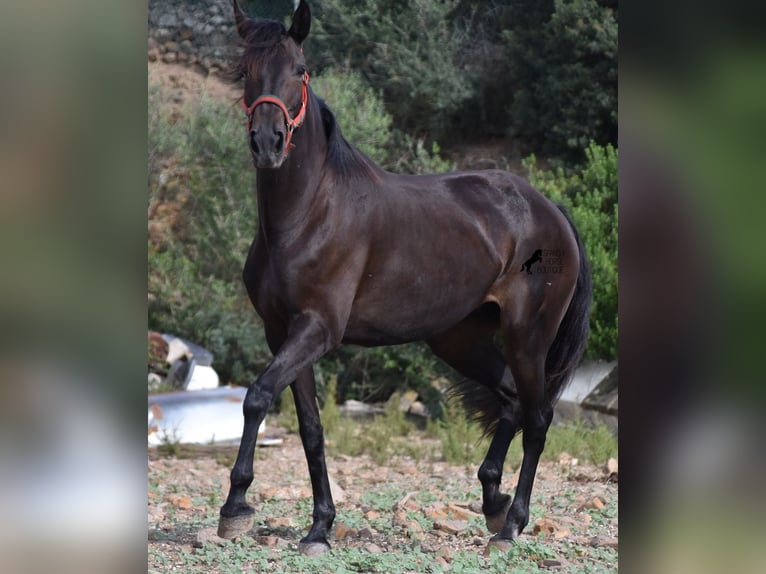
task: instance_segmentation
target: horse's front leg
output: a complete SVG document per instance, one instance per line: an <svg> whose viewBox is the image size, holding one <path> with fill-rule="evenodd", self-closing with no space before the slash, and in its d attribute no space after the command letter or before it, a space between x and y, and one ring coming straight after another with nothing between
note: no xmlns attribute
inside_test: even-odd
<svg viewBox="0 0 766 574"><path fill-rule="evenodd" d="M299 372L312 364L334 346L333 339L323 320L315 313L306 313L297 317L289 326L287 337L274 358L254 383L250 385L246 394L243 407L244 417L244 427L237 458L230 476L230 489L227 499L220 512L218 535L225 538L231 538L244 533L252 528L254 520L254 509L246 503L246 492L253 480L253 459L258 429L274 399L291 383L295 380Z"/></svg>
<svg viewBox="0 0 766 574"><path fill-rule="evenodd" d="M331 549L326 537L335 517L335 508L332 498L324 450L324 437L319 415L313 369L309 366L299 374L292 387L299 422L300 434L308 465L314 498L313 521L308 535L299 542L299 551L310 556L317 556ZM334 397L327 397L327 400L334 400Z"/></svg>

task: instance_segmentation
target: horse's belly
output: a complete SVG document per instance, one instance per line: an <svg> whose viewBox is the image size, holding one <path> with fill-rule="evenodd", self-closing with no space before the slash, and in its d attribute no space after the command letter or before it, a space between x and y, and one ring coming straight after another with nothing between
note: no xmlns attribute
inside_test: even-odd
<svg viewBox="0 0 766 574"><path fill-rule="evenodd" d="M344 334L343 341L347 343L370 346L397 344L428 339L456 324L482 303L488 286L478 282L473 289L440 288L424 291L417 285L413 285L409 288L378 291L374 289L364 292L355 300Z"/></svg>

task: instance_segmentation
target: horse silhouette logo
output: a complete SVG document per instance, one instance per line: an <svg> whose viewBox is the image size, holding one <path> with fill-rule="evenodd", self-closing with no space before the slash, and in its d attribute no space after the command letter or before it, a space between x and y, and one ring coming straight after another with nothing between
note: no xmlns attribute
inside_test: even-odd
<svg viewBox="0 0 766 574"><path fill-rule="evenodd" d="M542 261L542 249L537 249L529 259L523 263L520 271L524 271L526 269L527 273L530 274L532 273L531 268L533 264L537 262Z"/></svg>

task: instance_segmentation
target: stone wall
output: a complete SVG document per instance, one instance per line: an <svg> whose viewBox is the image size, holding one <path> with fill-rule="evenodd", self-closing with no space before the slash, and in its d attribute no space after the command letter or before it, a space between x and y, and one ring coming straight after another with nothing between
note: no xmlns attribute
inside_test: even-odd
<svg viewBox="0 0 766 574"><path fill-rule="evenodd" d="M238 37L235 30L230 0L148 0L148 60L153 61L160 60L171 63L176 62L196 67L207 73L218 73L227 68L236 52Z"/></svg>

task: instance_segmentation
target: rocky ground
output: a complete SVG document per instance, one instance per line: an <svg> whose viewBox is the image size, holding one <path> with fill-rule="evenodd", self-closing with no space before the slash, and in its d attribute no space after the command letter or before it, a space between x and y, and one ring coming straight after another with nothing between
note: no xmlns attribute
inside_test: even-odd
<svg viewBox="0 0 766 574"><path fill-rule="evenodd" d="M298 554L297 543L309 528L312 501L307 468L298 436L286 433L283 445L258 448L254 483L248 494L256 509L255 525L249 535L233 542L216 542L217 513L228 489L228 474L236 452L235 447L203 447L183 458L150 452L148 464L149 492L148 515L149 571L219 572L248 571L290 572L307 571L408 572L474 571L473 566L488 572L514 566L514 571L562 570L568 572L617 572L617 485L606 469L580 465L563 454L559 462L540 463L533 495L531 522L510 556L484 556L489 534L480 511L480 488L475 476L476 468L455 467L442 462L421 461L399 456L380 467L367 457L330 456L328 462L338 512L330 541L334 550L320 560L311 560ZM515 469L506 467L504 485L515 485Z"/></svg>

